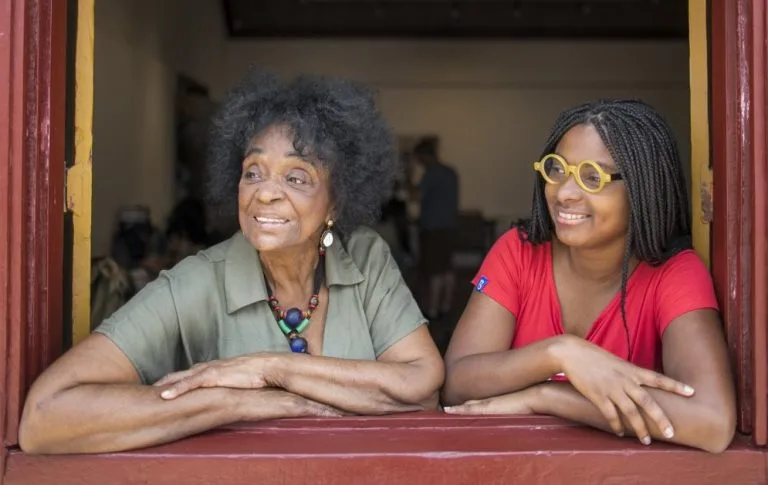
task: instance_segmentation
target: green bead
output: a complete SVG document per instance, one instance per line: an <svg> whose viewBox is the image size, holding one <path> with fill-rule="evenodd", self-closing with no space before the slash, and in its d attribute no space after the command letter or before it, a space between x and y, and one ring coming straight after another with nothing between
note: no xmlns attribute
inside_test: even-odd
<svg viewBox="0 0 768 485"><path fill-rule="evenodd" d="M278 325L282 332L287 335L291 332L291 330L287 325L283 319L278 320Z"/></svg>
<svg viewBox="0 0 768 485"><path fill-rule="evenodd" d="M296 329L296 332L299 333L303 332L309 324L310 323L309 319L306 319L306 317Z"/></svg>

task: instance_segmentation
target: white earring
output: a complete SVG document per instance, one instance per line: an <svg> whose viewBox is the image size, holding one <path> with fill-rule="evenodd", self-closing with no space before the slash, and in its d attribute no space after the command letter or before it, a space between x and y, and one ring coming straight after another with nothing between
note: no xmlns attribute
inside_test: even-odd
<svg viewBox="0 0 768 485"><path fill-rule="evenodd" d="M326 228L321 237L321 246L324 248L328 248L333 244L334 240L334 236L332 230L333 224L333 220L329 219L326 224Z"/></svg>

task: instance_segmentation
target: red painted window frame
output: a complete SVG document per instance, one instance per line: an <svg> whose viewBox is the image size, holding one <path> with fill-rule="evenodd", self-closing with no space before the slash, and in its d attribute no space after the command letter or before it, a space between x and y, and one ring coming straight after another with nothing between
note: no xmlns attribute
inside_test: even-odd
<svg viewBox="0 0 768 485"><path fill-rule="evenodd" d="M33 462L55 471L63 463L77 463L69 458L34 458L15 451L5 464L7 449L16 445L19 418L25 393L33 379L61 352L63 274L64 155L66 40L66 0L0 0L0 194L8 194L7 204L0 204L0 348L6 358L0 359L0 435L5 443L0 453L0 471ZM732 361L737 375L740 406L739 430L752 435L755 444L765 445L768 440L766 404L768 397L766 314L768 279L766 272L768 209L766 154L766 31L768 22L765 3L746 0L711 0L711 115L714 182L714 212L712 246L713 273L721 300ZM206 440L234 433L241 437L257 436L262 430L237 428L206 435L172 445L178 460ZM584 429L560 424L557 433L542 437L549 440L568 439L574 449L566 453L584 453ZM521 456L553 454L552 448L535 441ZM619 450L606 444L609 437L601 437L600 453L610 455L633 446L625 443ZM464 426L451 439L461 440L461 434L488 427L479 419L474 425ZM313 425L317 433L325 433L333 421ZM517 421L523 430L541 425L535 421ZM455 430L444 417L442 425ZM133 452L134 459L148 456ZM747 449L741 439L736 446Z"/></svg>

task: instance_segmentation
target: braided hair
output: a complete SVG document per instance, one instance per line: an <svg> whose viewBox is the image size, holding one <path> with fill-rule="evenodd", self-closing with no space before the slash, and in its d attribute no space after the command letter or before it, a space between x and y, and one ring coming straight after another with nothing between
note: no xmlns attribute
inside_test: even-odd
<svg viewBox="0 0 768 485"><path fill-rule="evenodd" d="M572 108L561 113L547 140L542 156L553 152L565 133L577 125L592 125L611 155L626 186L630 209L621 276L621 311L623 324L626 332L628 353L631 352L625 305L630 261L632 257L654 266L660 265L679 252L691 248L688 197L682 165L673 133L663 117L651 106L639 100L601 100ZM544 191L545 181L537 173L533 194L531 218L513 224L520 230L524 240L533 244L539 244L553 240L554 226L548 210Z"/></svg>

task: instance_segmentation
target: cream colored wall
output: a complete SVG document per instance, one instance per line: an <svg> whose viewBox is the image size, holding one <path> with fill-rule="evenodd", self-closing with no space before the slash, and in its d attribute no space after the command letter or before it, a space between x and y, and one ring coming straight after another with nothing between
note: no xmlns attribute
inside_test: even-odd
<svg viewBox="0 0 768 485"><path fill-rule="evenodd" d="M378 90L381 108L398 134L436 133L441 137L443 158L458 169L462 183L461 204L464 209L481 209L486 215L506 221L528 212L532 177L529 165L538 154L557 113L569 106L600 97L626 96L643 98L657 106L668 118L679 139L686 164L689 151L688 42L460 41L375 40L227 40L217 1L186 0L179 16L169 21L175 26L162 32L164 54L180 70L209 85L215 97L220 97L254 63L286 75L308 72L341 75L373 86ZM161 82L166 71L154 70L156 95L161 97ZM135 91L135 86L124 81L115 85ZM155 170L169 175L171 168L158 165ZM169 115L158 112L159 102L154 109L159 120ZM154 142L157 149L167 150L166 143ZM97 15L97 75L99 69ZM158 154L151 159L160 161L167 158ZM142 193L149 197L149 186ZM145 130L134 135L147 136Z"/></svg>
<svg viewBox="0 0 768 485"><path fill-rule="evenodd" d="M149 205L156 223L163 224L172 202L172 184L174 147L172 107L175 84L175 71L164 57L161 34L165 31L169 12L160 10L162 2L147 0L110 0L95 2L94 135L93 156L93 228L92 255L102 255L108 252L115 213L122 205L143 204Z"/></svg>

